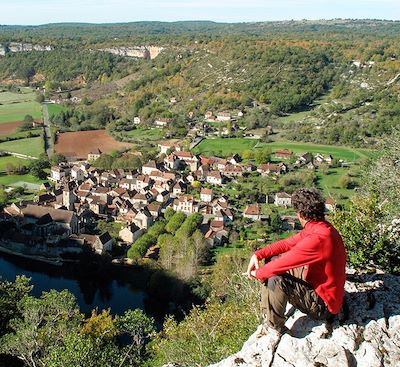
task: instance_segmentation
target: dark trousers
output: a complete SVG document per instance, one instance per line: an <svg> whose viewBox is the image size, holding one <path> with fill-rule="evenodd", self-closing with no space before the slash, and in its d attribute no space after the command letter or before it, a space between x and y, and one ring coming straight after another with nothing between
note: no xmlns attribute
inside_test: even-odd
<svg viewBox="0 0 400 367"><path fill-rule="evenodd" d="M284 274L270 278L266 281L262 287L261 294L261 310L265 318L266 325L279 330L283 327L286 320L285 314L287 302L291 303L294 307L307 314L314 319L328 319L331 315L324 302L317 294L310 284L304 281L305 267L290 270Z"/></svg>

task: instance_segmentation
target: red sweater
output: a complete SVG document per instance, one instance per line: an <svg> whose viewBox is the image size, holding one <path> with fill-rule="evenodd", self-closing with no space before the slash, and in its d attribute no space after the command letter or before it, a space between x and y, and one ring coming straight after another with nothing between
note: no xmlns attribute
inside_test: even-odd
<svg viewBox="0 0 400 367"><path fill-rule="evenodd" d="M325 221L313 221L307 223L302 231L295 235L287 239L276 242L266 247L255 252L256 255L259 260L281 254L283 255L267 263L256 271L256 278L263 281L273 276L281 274L291 269L299 267L306 266L307 268L305 279L315 290L318 295L323 299L329 310L333 314L337 314L341 309L344 293L346 255L344 245L341 237L337 230L329 223Z"/></svg>

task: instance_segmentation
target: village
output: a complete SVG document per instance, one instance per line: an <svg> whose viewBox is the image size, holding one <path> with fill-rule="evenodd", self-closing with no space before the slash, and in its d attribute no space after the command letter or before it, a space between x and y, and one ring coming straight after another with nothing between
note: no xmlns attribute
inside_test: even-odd
<svg viewBox="0 0 400 367"><path fill-rule="evenodd" d="M158 144L159 152L158 159L149 161L138 170L130 171L121 169L101 170L92 165L102 155L101 148L88 153L87 160L61 163L51 168L47 183L43 183L34 201L15 203L3 209L2 221L8 223L8 230L3 234L0 246L8 252L65 261L87 250L100 255L111 252L114 245L125 244L128 248L150 228L168 209L188 215L199 212L203 219L201 230L210 248L226 244L229 240L230 231L235 229L235 219L244 218L249 223L259 221L268 222L270 218L262 213L261 206L267 204L280 208L291 208L291 194L284 192L267 195L264 203L248 202L245 208L235 207L224 192L225 187L239 178L251 175L277 177L300 168L310 168L323 164L331 164L334 157L308 153L296 156L288 149L276 150L273 155L280 163L265 163L257 165L245 161L237 154L225 159L212 156L196 155L189 151L185 151L180 143L165 141ZM107 232L93 235L93 230L99 220L120 224L118 238L114 238ZM280 216L280 229L290 231L300 228L297 219L293 214ZM158 247L153 245L144 256L157 259ZM335 201L328 197L326 210L334 210ZM117 261L127 260L125 252Z"/></svg>

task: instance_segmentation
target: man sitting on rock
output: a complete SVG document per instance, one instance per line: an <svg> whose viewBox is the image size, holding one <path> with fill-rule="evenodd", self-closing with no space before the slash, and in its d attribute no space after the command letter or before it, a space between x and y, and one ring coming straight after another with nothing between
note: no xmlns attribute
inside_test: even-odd
<svg viewBox="0 0 400 367"><path fill-rule="evenodd" d="M288 302L301 311L316 319L328 319L340 312L344 295L346 254L343 242L339 232L328 222L324 219L325 201L318 190L302 188L296 191L292 196L292 205L304 229L297 234L287 239L276 242L255 252L251 258L245 275L260 280L263 284L261 295L261 307L266 326L271 327L281 333L288 331L284 325L286 320L285 311ZM266 264L262 266L258 264L262 259L266 259Z"/></svg>

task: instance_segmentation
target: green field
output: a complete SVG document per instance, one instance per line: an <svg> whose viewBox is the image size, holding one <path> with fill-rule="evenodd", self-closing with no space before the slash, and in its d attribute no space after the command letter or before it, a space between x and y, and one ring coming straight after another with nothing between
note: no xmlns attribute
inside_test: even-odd
<svg viewBox="0 0 400 367"><path fill-rule="evenodd" d="M348 174L349 170L348 168L341 167L339 168L333 168L329 169L328 174L324 174L319 170L315 171L318 179L318 186L324 193L325 197L331 196L336 199L341 198L339 197L346 198L350 198L354 194L354 190L350 189L342 188L340 185L340 178L345 175Z"/></svg>
<svg viewBox="0 0 400 367"><path fill-rule="evenodd" d="M24 186L26 183L29 187L30 184L39 185L45 181L40 180L30 174L20 175L8 175L4 172L7 164L13 164L14 166L23 165L27 166L32 161L18 158L13 156L7 156L5 157L0 157L0 185L9 186Z"/></svg>
<svg viewBox="0 0 400 367"><path fill-rule="evenodd" d="M2 140L6 138L10 138L17 139L32 137L33 136L29 136L29 134L33 134L38 135L36 134L41 134L43 130L42 128L33 128L28 130L22 131L18 131L14 133L8 134L0 134L0 140Z"/></svg>
<svg viewBox="0 0 400 367"><path fill-rule="evenodd" d="M14 166L23 165L28 165L30 161L30 160L21 159L13 156L7 156L3 157L0 157L0 171L5 171L6 166L9 164L13 164Z"/></svg>
<svg viewBox="0 0 400 367"><path fill-rule="evenodd" d="M205 139L197 146L192 150L196 154L202 154L215 155L219 156L224 157L237 153L241 153L245 150L252 150L257 143L257 140L248 139L242 138L217 138L215 139Z"/></svg>
<svg viewBox="0 0 400 367"><path fill-rule="evenodd" d="M60 105L56 104L49 104L51 103L47 104L47 105L49 116L52 116L57 115L61 112L65 111L66 109L66 108Z"/></svg>
<svg viewBox="0 0 400 367"><path fill-rule="evenodd" d="M261 143L257 145L257 148L265 147L266 146L270 147L273 151L277 149L288 149L296 153L302 153L309 152L314 154L319 153L326 155L331 154L334 158L341 159L348 161L355 161L359 159L366 158L370 158L374 157L378 154L376 151L365 149L357 149L348 147L336 146L323 145L310 143L296 142L282 141L275 141L277 142L265 143Z"/></svg>
<svg viewBox="0 0 400 367"><path fill-rule="evenodd" d="M133 139L140 140L154 141L158 141L163 139L163 134L162 130L157 128L151 129L139 129L141 128L133 130L126 132L121 132L122 135L126 135Z"/></svg>
<svg viewBox="0 0 400 367"><path fill-rule="evenodd" d="M19 93L6 91L4 92L0 92L0 103L1 105L14 103L35 101L36 95L30 88L21 88L21 92Z"/></svg>
<svg viewBox="0 0 400 367"><path fill-rule="evenodd" d="M0 185L9 186L22 186L25 184L23 183L39 185L45 181L39 179L35 177L30 174L22 175L10 175L0 174Z"/></svg>
<svg viewBox="0 0 400 367"><path fill-rule="evenodd" d="M27 114L31 115L35 119L42 119L42 113L41 106L38 102L31 101L27 102L16 103L10 104L0 105L0 123L14 122L18 121L22 121Z"/></svg>
<svg viewBox="0 0 400 367"><path fill-rule="evenodd" d="M197 154L201 153L208 154L213 154L225 157L235 153L241 153L245 150L256 148L270 147L272 151L279 149L289 149L295 153L301 153L310 152L314 154L319 153L326 155L331 154L334 158L341 159L348 161L355 161L362 158L368 158L375 157L378 153L374 151L366 149L358 149L347 147L323 145L310 143L283 141L279 141L268 143L260 143L256 140L241 138L218 138L203 140L198 146L193 149L193 152Z"/></svg>
<svg viewBox="0 0 400 367"><path fill-rule="evenodd" d="M31 138L23 139L12 141L0 143L0 151L6 151L18 153L34 157L39 157L40 154L44 152L44 143L42 137Z"/></svg>

